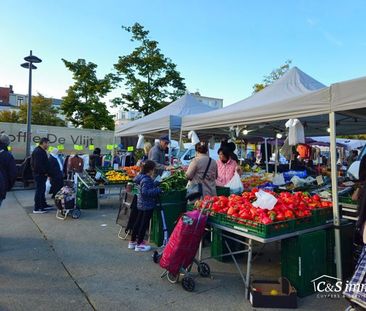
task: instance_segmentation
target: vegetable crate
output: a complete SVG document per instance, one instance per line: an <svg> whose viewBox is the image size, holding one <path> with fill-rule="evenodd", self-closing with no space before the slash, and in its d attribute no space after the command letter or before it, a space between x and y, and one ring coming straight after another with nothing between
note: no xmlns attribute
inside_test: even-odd
<svg viewBox="0 0 366 311"><path fill-rule="evenodd" d="M185 199L186 193L186 189L180 191L174 191L163 193L160 198L162 206L165 216L165 220L167 227L169 236L171 234L179 218L187 209L187 203ZM152 242L158 246L161 246L163 242L163 227L161 215L159 207L154 210L152 218L151 237Z"/></svg>
<svg viewBox="0 0 366 311"><path fill-rule="evenodd" d="M341 247L342 269L343 279L347 279L352 276L354 270L353 253L353 239L355 227L354 222L346 221L343 223L339 227L341 239ZM335 253L335 230L332 226L332 228L326 229L326 241L327 245L326 249L327 275L335 277L337 276L336 270Z"/></svg>
<svg viewBox="0 0 366 311"><path fill-rule="evenodd" d="M314 219L314 223L316 226L325 224L330 222L333 218L333 212L332 208L318 208L312 210L312 216Z"/></svg>
<svg viewBox="0 0 366 311"><path fill-rule="evenodd" d="M76 206L81 209L97 209L98 205L98 201L97 190L93 189L88 189L80 183L79 183L77 188L76 201Z"/></svg>
<svg viewBox="0 0 366 311"><path fill-rule="evenodd" d="M339 199L339 203L343 203L347 204L358 205L358 202L353 200L352 200L351 196L339 196L338 199Z"/></svg>
<svg viewBox="0 0 366 311"><path fill-rule="evenodd" d="M223 187L217 186L216 189L217 196L224 196L229 197L230 195L230 188L226 187Z"/></svg>
<svg viewBox="0 0 366 311"><path fill-rule="evenodd" d="M268 238L284 234L307 229L313 227L317 225L313 216L298 218L279 222L275 222L270 224L264 224L250 220L236 218L222 214L216 214L216 217L219 217L220 221L226 225L232 228L236 229L256 235L264 238Z"/></svg>
<svg viewBox="0 0 366 311"><path fill-rule="evenodd" d="M282 277L287 278L296 289L299 297L304 297L314 293L313 280L327 273L327 269L326 256L327 252L326 247L326 233L324 229L317 231L301 235L297 237L286 239L281 241L281 263Z"/></svg>

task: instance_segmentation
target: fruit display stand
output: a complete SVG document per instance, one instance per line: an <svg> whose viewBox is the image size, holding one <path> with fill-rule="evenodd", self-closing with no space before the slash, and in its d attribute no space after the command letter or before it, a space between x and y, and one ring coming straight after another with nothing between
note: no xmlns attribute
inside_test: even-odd
<svg viewBox="0 0 366 311"><path fill-rule="evenodd" d="M225 241L225 245L228 250L226 253L216 255L222 257L230 255L242 279L245 286L245 297L248 297L248 295L250 284L250 279L252 264L253 240L263 244L270 243L287 239L294 237L300 236L300 235L321 230L332 227L332 224L325 224L294 232L283 234L268 238L263 238L248 232L242 227L230 227L224 224L220 224L209 220L208 223L211 226L212 230L220 230L221 234L224 239L234 241L243 245L243 250L236 251L231 249L228 241ZM242 271L235 257L235 256L241 254L247 254L246 263L246 271ZM211 256L206 258L202 258L202 242L199 249L199 261L205 261L214 257ZM235 238L231 235L237 236Z"/></svg>
<svg viewBox="0 0 366 311"><path fill-rule="evenodd" d="M105 190L109 190L108 196L116 195L120 196L121 193L130 179L123 180L109 180L107 175L109 170L103 170L99 169L95 172L91 171L84 171L81 173L76 173L77 185L77 199L76 204L81 208L100 208L100 203L101 193L105 193ZM98 171L101 175L100 180L96 181L95 176ZM110 190L117 189L115 193Z"/></svg>
<svg viewBox="0 0 366 311"><path fill-rule="evenodd" d="M199 260L206 260L211 258L224 257L231 257L239 272L245 286L245 293L247 298L250 281L252 253L253 252L252 245L254 241L264 244L288 239L300 236L307 233L316 232L332 227L332 210L327 202L322 202L318 196L309 196L301 194L277 194L279 204L283 207L278 207L275 214L271 215L271 211L260 211L254 219L244 219L249 218L245 211L250 211L253 207L250 202L253 194L243 193L242 197L233 195L228 198L221 197L222 202L218 202L218 198L207 198L209 205L202 202L197 203L195 208L203 208L207 210L209 214L208 224L214 235L222 235L216 238L216 252L207 258L202 258L202 244L199 250ZM246 271L242 271L235 257L240 254L247 254L246 261ZM242 213L239 216L239 209L235 212L229 212L229 208L241 209ZM232 242L235 242L235 246L240 244L241 248L234 248ZM189 206L189 210L195 207ZM223 252L225 248L228 252ZM283 219L282 212L285 216Z"/></svg>

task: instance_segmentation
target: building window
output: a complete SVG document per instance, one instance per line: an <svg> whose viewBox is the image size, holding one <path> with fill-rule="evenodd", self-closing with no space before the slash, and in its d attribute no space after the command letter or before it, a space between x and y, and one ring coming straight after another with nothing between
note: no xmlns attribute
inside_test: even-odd
<svg viewBox="0 0 366 311"><path fill-rule="evenodd" d="M19 96L18 98L17 96L17 105L19 106L23 104L24 102L24 98Z"/></svg>

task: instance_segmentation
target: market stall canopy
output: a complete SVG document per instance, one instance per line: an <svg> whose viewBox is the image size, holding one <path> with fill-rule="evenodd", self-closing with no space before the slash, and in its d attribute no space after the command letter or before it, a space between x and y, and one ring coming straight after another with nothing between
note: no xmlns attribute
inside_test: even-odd
<svg viewBox="0 0 366 311"><path fill-rule="evenodd" d="M330 113L330 97L329 88L309 76L296 67L293 67L278 80L261 91L243 100L219 110L197 115L185 116L182 121L182 129L187 130L214 129L233 126L231 125L243 125L257 123L263 123L278 120L288 119L292 117L313 116Z"/></svg>
<svg viewBox="0 0 366 311"><path fill-rule="evenodd" d="M204 113L215 109L207 105L202 103L193 95L189 94L186 94L167 106L143 118L130 122L115 129L115 136L135 136L139 134L157 133L168 130L169 128L174 129L180 129L181 123L181 118L184 116Z"/></svg>

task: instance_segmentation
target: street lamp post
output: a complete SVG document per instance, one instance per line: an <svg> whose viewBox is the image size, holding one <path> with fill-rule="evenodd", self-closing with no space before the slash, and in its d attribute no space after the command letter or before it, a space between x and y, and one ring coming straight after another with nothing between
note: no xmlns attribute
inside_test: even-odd
<svg viewBox="0 0 366 311"><path fill-rule="evenodd" d="M32 55L32 51L31 49L30 53L31 54L23 59L27 62L21 64L21 67L28 69L29 69L29 82L28 95L27 116L27 128L26 149L26 156L27 158L30 154L31 136L31 126L32 108L31 104L32 100L32 70L37 69L37 67L32 64L42 62L42 60L36 56Z"/></svg>

